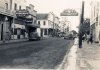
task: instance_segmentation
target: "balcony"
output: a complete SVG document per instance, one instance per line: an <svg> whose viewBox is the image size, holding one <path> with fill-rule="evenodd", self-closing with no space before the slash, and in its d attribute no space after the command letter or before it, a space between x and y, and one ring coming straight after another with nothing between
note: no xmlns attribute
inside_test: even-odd
<svg viewBox="0 0 100 70"><path fill-rule="evenodd" d="M9 16L14 17L14 12L10 10L5 9L2 7L0 7L0 14L3 14Z"/></svg>

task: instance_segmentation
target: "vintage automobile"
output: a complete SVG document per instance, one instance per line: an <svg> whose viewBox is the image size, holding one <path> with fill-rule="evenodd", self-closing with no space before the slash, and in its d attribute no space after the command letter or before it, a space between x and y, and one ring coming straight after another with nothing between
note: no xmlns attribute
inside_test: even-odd
<svg viewBox="0 0 100 70"><path fill-rule="evenodd" d="M29 41L36 40L40 40L41 38L38 34L37 32L31 32L29 35Z"/></svg>

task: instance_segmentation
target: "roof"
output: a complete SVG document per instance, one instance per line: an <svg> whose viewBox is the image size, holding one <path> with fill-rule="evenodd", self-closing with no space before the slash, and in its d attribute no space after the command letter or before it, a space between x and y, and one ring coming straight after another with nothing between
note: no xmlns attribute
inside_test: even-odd
<svg viewBox="0 0 100 70"><path fill-rule="evenodd" d="M37 20L43 20L48 18L48 14L37 14L36 16Z"/></svg>

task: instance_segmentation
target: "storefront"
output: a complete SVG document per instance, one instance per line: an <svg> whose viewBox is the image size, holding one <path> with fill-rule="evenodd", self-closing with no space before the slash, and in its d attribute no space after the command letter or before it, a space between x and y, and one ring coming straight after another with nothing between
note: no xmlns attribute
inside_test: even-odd
<svg viewBox="0 0 100 70"><path fill-rule="evenodd" d="M26 35L25 31L26 33L25 25L15 24L14 23L14 27L12 27L13 32L12 33L12 39L22 39L26 38L25 33Z"/></svg>
<svg viewBox="0 0 100 70"><path fill-rule="evenodd" d="M13 17L12 16L8 16L0 14L0 40L10 40L11 38L11 25L13 21Z"/></svg>

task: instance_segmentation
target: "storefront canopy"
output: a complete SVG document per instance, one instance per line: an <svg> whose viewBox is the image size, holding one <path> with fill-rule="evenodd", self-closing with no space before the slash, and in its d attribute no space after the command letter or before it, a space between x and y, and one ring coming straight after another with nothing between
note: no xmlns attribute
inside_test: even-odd
<svg viewBox="0 0 100 70"><path fill-rule="evenodd" d="M28 28L29 27L39 28L40 26L37 24L27 24Z"/></svg>

